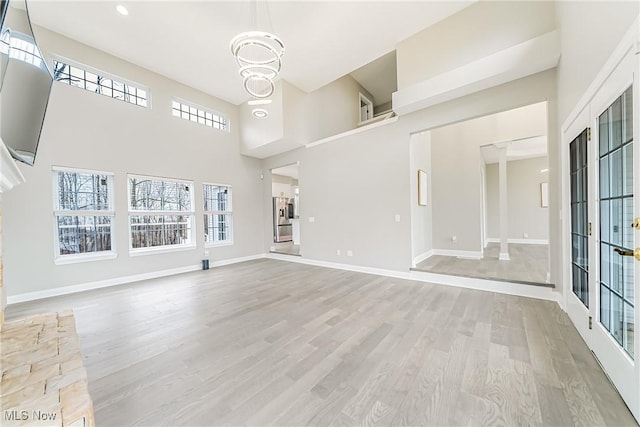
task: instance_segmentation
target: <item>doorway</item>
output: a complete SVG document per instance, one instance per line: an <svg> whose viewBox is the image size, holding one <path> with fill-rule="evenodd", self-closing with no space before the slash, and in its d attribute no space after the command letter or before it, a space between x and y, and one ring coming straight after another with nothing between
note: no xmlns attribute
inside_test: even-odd
<svg viewBox="0 0 640 427"><path fill-rule="evenodd" d="M271 247L271 252L279 254L297 256L301 255L300 249L301 243L300 234L299 207L300 195L299 178L299 163L292 164L272 169L271 171L272 183L272 213L273 243Z"/></svg>
<svg viewBox="0 0 640 427"><path fill-rule="evenodd" d="M413 134L410 140L410 163L412 187L418 169L426 172L428 184L428 198L425 206L420 205L417 200L412 200L412 268L417 271L546 287L554 287L549 281L549 204L542 198L543 190L548 184L548 111L546 102L541 102ZM417 194L417 188L412 188L412 195Z"/></svg>
<svg viewBox="0 0 640 427"><path fill-rule="evenodd" d="M640 248L640 209L640 154L633 141L639 132L638 113L638 61L630 51L597 89L576 119L563 133L564 199L569 201L564 230L567 285L565 289L567 313L636 418L640 419L640 380L638 330L639 318L635 300L640 288Z"/></svg>

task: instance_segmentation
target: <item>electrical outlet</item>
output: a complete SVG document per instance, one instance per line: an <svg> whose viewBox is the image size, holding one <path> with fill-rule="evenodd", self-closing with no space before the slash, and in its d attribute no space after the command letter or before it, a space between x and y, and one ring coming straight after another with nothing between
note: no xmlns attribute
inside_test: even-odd
<svg viewBox="0 0 640 427"><path fill-rule="evenodd" d="M528 238L529 237L528 233L523 233L523 238Z"/></svg>
<svg viewBox="0 0 640 427"><path fill-rule="evenodd" d="M456 237L455 235L451 237L452 242L457 242L457 235Z"/></svg>
<svg viewBox="0 0 640 427"><path fill-rule="evenodd" d="M309 217L309 223L314 223L315 221L315 217Z"/></svg>
<svg viewBox="0 0 640 427"><path fill-rule="evenodd" d="M209 251L207 250L204 251L204 256L207 257L209 256Z"/></svg>
<svg viewBox="0 0 640 427"><path fill-rule="evenodd" d="M348 250L347 252L347 256L350 257L354 256L353 255L353 251L352 250Z"/></svg>
<svg viewBox="0 0 640 427"><path fill-rule="evenodd" d="M395 217L395 222L400 222L400 214L396 214Z"/></svg>
<svg viewBox="0 0 640 427"><path fill-rule="evenodd" d="M338 249L337 248L336 253L338 256L341 255L341 251L342 250Z"/></svg>

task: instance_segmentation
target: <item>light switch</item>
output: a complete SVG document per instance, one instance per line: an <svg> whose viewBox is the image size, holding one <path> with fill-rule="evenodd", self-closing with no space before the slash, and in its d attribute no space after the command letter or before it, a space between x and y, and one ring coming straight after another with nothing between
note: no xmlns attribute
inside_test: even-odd
<svg viewBox="0 0 640 427"><path fill-rule="evenodd" d="M314 223L315 221L315 217L309 217L309 221L310 223Z"/></svg>
<svg viewBox="0 0 640 427"><path fill-rule="evenodd" d="M352 250L348 250L347 252L347 256L350 257L354 256L353 255L353 254Z"/></svg>
<svg viewBox="0 0 640 427"><path fill-rule="evenodd" d="M395 217L395 222L400 222L400 214L396 214Z"/></svg>

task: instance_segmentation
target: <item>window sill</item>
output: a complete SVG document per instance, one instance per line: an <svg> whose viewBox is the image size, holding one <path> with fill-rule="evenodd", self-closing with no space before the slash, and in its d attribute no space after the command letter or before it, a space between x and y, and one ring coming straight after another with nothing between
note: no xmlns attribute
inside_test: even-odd
<svg viewBox="0 0 640 427"><path fill-rule="evenodd" d="M226 241L211 243L205 243L205 247L207 248L211 248L227 246L232 246L234 242L231 239L230 241Z"/></svg>
<svg viewBox="0 0 640 427"><path fill-rule="evenodd" d="M183 251L196 250L196 244L188 244L190 245L185 245L165 246L148 248L134 249L129 249L129 255L132 257L157 254Z"/></svg>
<svg viewBox="0 0 640 427"><path fill-rule="evenodd" d="M109 251L104 253L94 254L65 255L56 257L54 260L55 265L62 265L79 263L97 261L108 260L117 258L117 253Z"/></svg>

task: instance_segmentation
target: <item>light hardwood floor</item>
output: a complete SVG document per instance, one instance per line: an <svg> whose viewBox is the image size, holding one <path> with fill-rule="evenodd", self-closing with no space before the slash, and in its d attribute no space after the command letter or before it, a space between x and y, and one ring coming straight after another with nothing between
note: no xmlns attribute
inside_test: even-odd
<svg viewBox="0 0 640 427"><path fill-rule="evenodd" d="M530 244L509 244L510 261L502 261L498 260L499 248L499 243L489 243L484 251L484 256L481 260L461 259L451 256L434 255L423 261L416 266L415 270L450 275L521 283L554 287L546 282L549 265L548 245Z"/></svg>
<svg viewBox="0 0 640 427"><path fill-rule="evenodd" d="M74 308L98 426L148 425L313 425L318 426L389 425L474 425L625 426L637 424L564 313L552 302L430 284L265 259L208 270L10 306L7 311L8 320L36 312Z"/></svg>

